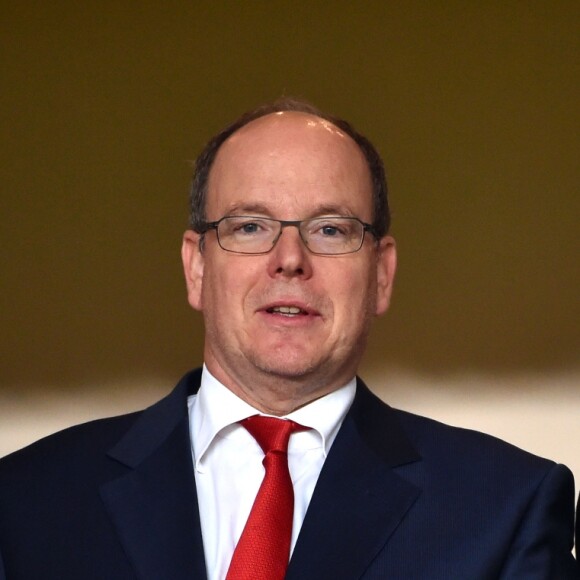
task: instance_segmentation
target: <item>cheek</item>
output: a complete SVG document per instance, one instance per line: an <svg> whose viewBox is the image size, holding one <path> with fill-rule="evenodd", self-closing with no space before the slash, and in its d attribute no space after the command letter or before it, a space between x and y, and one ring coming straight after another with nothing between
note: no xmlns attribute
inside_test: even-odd
<svg viewBox="0 0 580 580"><path fill-rule="evenodd" d="M365 325L367 320L373 317L376 306L376 280L369 268L358 268L350 269L344 268L340 274L328 278L328 286L330 295L333 299L338 324L342 322L351 326Z"/></svg>
<svg viewBox="0 0 580 580"><path fill-rule="evenodd" d="M224 270L217 267L212 267L213 262L206 259L206 266L204 274L201 297L202 301L202 307L206 321L210 323L217 318L219 318L221 314L227 306L228 302L225 298L225 294L228 282L224 275Z"/></svg>
<svg viewBox="0 0 580 580"><path fill-rule="evenodd" d="M247 295L252 286L252 269L244 263L240 264L236 263L232 265L226 261L225 263L217 264L212 268L206 268L202 290L202 306L204 311L214 319L227 319L231 321L243 315Z"/></svg>

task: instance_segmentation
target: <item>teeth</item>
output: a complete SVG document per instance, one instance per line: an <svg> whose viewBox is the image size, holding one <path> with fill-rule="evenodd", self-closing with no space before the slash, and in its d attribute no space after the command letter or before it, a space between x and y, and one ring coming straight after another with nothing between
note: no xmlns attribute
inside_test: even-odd
<svg viewBox="0 0 580 580"><path fill-rule="evenodd" d="M300 308L291 306L278 306L280 307L275 307L271 308L272 312L278 312L282 314L289 315L294 315L299 314L302 312Z"/></svg>

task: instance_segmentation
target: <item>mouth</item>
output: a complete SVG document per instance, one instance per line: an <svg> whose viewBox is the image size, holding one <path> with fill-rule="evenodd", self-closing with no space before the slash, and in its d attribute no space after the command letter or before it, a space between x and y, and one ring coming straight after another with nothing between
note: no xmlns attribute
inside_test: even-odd
<svg viewBox="0 0 580 580"><path fill-rule="evenodd" d="M278 314L289 317L302 316L308 315L309 313L301 308L297 306L274 306L266 309L266 312L272 314Z"/></svg>
<svg viewBox="0 0 580 580"><path fill-rule="evenodd" d="M302 302L288 301L272 303L261 308L262 312L272 315L288 319L313 318L318 317L322 314L310 306Z"/></svg>

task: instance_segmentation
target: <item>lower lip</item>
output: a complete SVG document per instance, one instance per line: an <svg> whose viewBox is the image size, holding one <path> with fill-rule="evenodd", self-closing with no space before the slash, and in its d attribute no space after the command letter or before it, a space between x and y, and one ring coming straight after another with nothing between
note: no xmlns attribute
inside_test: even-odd
<svg viewBox="0 0 580 580"><path fill-rule="evenodd" d="M277 312L260 311L260 314L264 317L267 322L272 323L276 325L293 327L300 326L308 326L322 319L320 316L315 314L304 314L290 315Z"/></svg>

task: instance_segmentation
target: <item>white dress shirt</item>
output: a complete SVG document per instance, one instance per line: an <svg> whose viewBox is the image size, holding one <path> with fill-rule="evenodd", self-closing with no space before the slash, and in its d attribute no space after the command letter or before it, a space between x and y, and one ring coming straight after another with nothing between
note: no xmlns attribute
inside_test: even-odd
<svg viewBox="0 0 580 580"><path fill-rule="evenodd" d="M204 365L199 393L188 398L190 433L206 566L209 580L224 580L235 548L239 539L264 476L263 451L249 432L237 422L243 419L261 413L234 394L212 376ZM288 453L289 468L294 488L295 500L291 548L293 550L319 475L326 457L355 395L356 381L354 377L348 384L284 417L312 429L293 434L290 439Z"/></svg>

